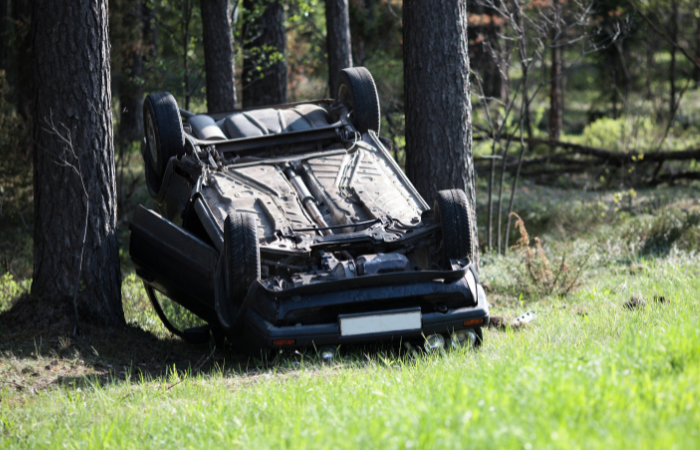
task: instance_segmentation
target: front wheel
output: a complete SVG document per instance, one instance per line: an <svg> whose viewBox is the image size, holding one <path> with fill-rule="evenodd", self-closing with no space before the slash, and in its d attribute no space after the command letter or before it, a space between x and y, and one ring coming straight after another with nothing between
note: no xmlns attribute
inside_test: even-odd
<svg viewBox="0 0 700 450"><path fill-rule="evenodd" d="M226 297L230 305L240 309L251 285L260 278L261 271L260 264L260 256L256 218L250 214L243 214L233 212L226 218L224 226L224 273L226 289Z"/></svg>

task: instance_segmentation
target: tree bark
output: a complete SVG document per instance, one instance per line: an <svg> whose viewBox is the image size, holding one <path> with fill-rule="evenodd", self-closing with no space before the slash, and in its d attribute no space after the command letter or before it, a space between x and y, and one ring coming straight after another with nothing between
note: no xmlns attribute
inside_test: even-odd
<svg viewBox="0 0 700 450"><path fill-rule="evenodd" d="M338 89L339 73L342 69L352 67L351 38L349 23L349 9L348 0L326 0L325 4L328 62L329 78L330 98L335 98Z"/></svg>
<svg viewBox="0 0 700 450"><path fill-rule="evenodd" d="M671 57L669 74L670 88L669 120L673 120L676 109L676 46L672 44L671 51ZM672 1L671 6L671 19L670 17L671 38L674 43L678 43L678 33L679 9L677 1Z"/></svg>
<svg viewBox="0 0 700 450"><path fill-rule="evenodd" d="M553 19L554 23L551 32L551 65L550 106L549 129L549 135L551 139L558 140L560 136L563 120L562 83L562 60L561 56L562 50L560 35L561 31L560 23L561 17L561 12L559 0L554 0L553 5Z"/></svg>
<svg viewBox="0 0 700 450"><path fill-rule="evenodd" d="M121 58L122 65L119 81L119 90L120 116L118 132L118 140L121 146L125 146L143 137L142 109L143 95L143 77L142 34L141 30L143 21L141 0L128 0L124 5L121 27L122 25L125 35L121 44L123 54Z"/></svg>
<svg viewBox="0 0 700 450"><path fill-rule="evenodd" d="M472 137L466 2L461 0L445 0L437 2L420 0L406 0L403 7L404 71L406 126L406 172L422 196L431 204L439 190L457 188L465 191L471 204L473 233L477 235L475 211L476 204L475 177L472 155ZM474 242L474 261L478 256L478 242Z"/></svg>
<svg viewBox="0 0 700 450"><path fill-rule="evenodd" d="M144 0L142 3L142 11L143 29L142 27L143 50L142 55L144 62L153 62L158 55L158 39L159 37L157 21L157 2L152 2L148 0Z"/></svg>
<svg viewBox="0 0 700 450"><path fill-rule="evenodd" d="M696 57L696 61L700 61L700 14L696 19L695 37ZM700 66L696 65L693 68L693 77L695 84L696 88L700 86ZM696 3L696 10L700 10L700 1Z"/></svg>
<svg viewBox="0 0 700 450"><path fill-rule="evenodd" d="M201 8L205 62L207 106L208 112L216 112L229 111L236 108L236 98L234 74L234 56L231 9L229 0L201 0Z"/></svg>
<svg viewBox="0 0 700 450"><path fill-rule="evenodd" d="M4 70L7 69L8 53L9 45L8 47L9 29L10 18L9 11L9 0L0 0L0 70Z"/></svg>
<svg viewBox="0 0 700 450"><path fill-rule="evenodd" d="M116 194L110 82L110 53L107 0L35 0L33 12L33 46L36 63L34 67L35 95L35 119L34 194L35 206L33 295L59 299L77 293L76 309L91 320L110 325L125 324L121 302L119 252L116 231Z"/></svg>
<svg viewBox="0 0 700 450"><path fill-rule="evenodd" d="M504 82L502 71L505 71L505 62L501 56L499 40L500 26L494 22L500 18L496 10L483 4L482 0L467 0L468 18L472 21L468 26L470 66L472 70L480 74L483 92L484 96L497 99L505 99L507 83Z"/></svg>
<svg viewBox="0 0 700 450"><path fill-rule="evenodd" d="M14 76L16 93L16 104L19 113L25 121L30 120L32 113L32 99L34 90L33 85L33 68L32 45L31 21L33 0L14 0L12 6L12 18L15 28L15 46L14 53L16 60L16 71Z"/></svg>
<svg viewBox="0 0 700 450"><path fill-rule="evenodd" d="M244 58L242 76L243 80L242 99L244 107L249 107L281 104L287 102L287 66L285 61L286 33L284 25L284 9L282 3L278 0L244 0L243 4L247 15L243 42Z"/></svg>

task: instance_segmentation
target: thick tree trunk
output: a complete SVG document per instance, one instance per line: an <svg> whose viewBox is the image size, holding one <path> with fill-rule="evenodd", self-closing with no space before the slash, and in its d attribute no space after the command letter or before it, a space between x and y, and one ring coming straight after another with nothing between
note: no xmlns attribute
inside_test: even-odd
<svg viewBox="0 0 700 450"><path fill-rule="evenodd" d="M349 9L348 0L326 0L325 4L328 61L330 98L335 98L337 92L339 79L338 75L341 70L352 66L351 37L349 23Z"/></svg>
<svg viewBox="0 0 700 450"><path fill-rule="evenodd" d="M404 66L406 128L406 172L422 196L431 204L439 190L454 188L465 189L473 213L476 205L475 186L475 176L472 155L471 106L469 91L469 69L466 2L459 0L428 1L422 0L405 0L403 8ZM474 235L476 235L476 217L472 216ZM478 255L478 243L474 242L474 257Z"/></svg>
<svg viewBox="0 0 700 450"><path fill-rule="evenodd" d="M287 102L287 66L285 61L286 33L284 25L284 10L282 2L275 0L244 0L243 5L247 13L243 46L244 51L242 100L244 107L249 107L279 104ZM257 16L251 17L250 13L264 8L263 12Z"/></svg>
<svg viewBox="0 0 700 450"><path fill-rule="evenodd" d="M35 206L33 295L56 298L77 294L77 309L93 320L111 325L124 324L120 286L119 252L116 231L116 194L110 82L110 45L108 39L108 21L107 0L35 0L33 12L33 46L36 63L34 68L35 92L35 139L34 191Z"/></svg>
<svg viewBox="0 0 700 450"><path fill-rule="evenodd" d="M19 114L26 120L30 119L32 114L33 80L32 34L30 29L31 25L31 21L33 0L13 0L12 9L12 18L15 28L15 45L14 54L16 58L16 71L14 77L14 83L16 91L16 103Z"/></svg>
<svg viewBox="0 0 700 450"><path fill-rule="evenodd" d="M207 106L208 112L218 112L234 110L236 106L236 99L234 73L234 56L231 9L229 0L201 0L201 8L205 61Z"/></svg>
<svg viewBox="0 0 700 450"><path fill-rule="evenodd" d="M141 0L128 0L125 5L121 24L126 35L122 43L123 49L121 75L119 85L120 116L118 142L124 146L143 137L142 108L143 96L142 79L143 75L142 38L141 28L143 20Z"/></svg>

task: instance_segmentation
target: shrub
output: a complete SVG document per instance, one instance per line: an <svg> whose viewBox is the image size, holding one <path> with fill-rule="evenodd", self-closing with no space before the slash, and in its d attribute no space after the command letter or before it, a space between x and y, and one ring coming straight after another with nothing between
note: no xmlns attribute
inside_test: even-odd
<svg viewBox="0 0 700 450"><path fill-rule="evenodd" d="M565 248L561 255L549 255L556 263L551 263L539 238L535 236L533 245L530 244L530 238L523 220L516 213L511 213L516 220L515 227L521 235L512 249L517 250L521 257L519 275L523 290L528 291L532 294L548 295L552 294L566 296L581 285L581 276L588 263L593 247L589 247L583 254L572 253L570 248Z"/></svg>

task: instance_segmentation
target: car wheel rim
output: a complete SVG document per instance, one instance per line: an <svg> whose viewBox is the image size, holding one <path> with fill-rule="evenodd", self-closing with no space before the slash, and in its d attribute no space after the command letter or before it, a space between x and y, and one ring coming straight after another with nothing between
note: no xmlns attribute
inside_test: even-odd
<svg viewBox="0 0 700 450"><path fill-rule="evenodd" d="M152 116L148 113L147 134L147 139L150 152L152 160L157 164L158 162L158 155L156 149L156 143L154 126Z"/></svg>

